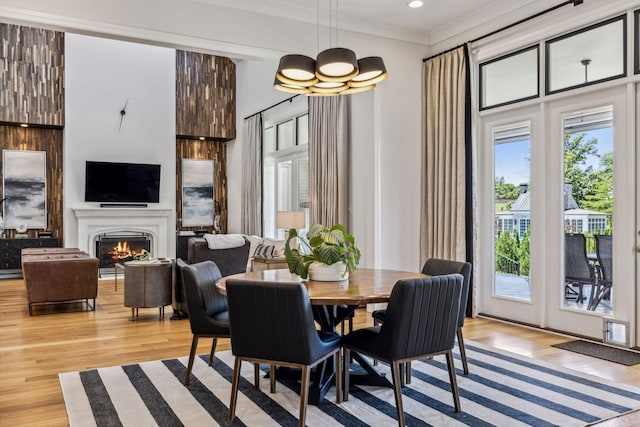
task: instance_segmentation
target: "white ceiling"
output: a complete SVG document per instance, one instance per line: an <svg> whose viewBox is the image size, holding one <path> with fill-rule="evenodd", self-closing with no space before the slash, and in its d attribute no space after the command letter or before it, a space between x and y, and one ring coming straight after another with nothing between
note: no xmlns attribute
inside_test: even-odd
<svg viewBox="0 0 640 427"><path fill-rule="evenodd" d="M474 28L490 26L495 29L564 2L564 0L423 0L424 4L421 8L413 9L407 6L408 0L195 0L201 2L273 16L277 16L310 23L318 23L342 30L348 30L429 45L434 45L463 32L467 33ZM328 17L333 15L332 22Z"/></svg>

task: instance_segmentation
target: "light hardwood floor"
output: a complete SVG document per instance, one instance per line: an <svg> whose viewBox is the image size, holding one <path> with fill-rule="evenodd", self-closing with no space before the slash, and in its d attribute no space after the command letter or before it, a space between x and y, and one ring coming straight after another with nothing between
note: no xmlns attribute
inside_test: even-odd
<svg viewBox="0 0 640 427"><path fill-rule="evenodd" d="M36 307L33 316L29 317L23 280L7 279L0 281L0 424L15 426L68 426L67 416L57 373L184 356L188 354L192 337L188 320L170 320L170 306L163 321L158 321L158 309L140 309L139 320L130 321L130 309L123 306L123 288L121 279L116 293L112 279L100 281L96 312L79 311L81 304ZM612 380L640 386L640 365L628 367L550 347L550 345L572 339L538 330L482 318L468 319L463 330L465 338L520 354ZM599 424L604 427L640 426L640 412ZM354 328L371 325L371 317L363 310L358 310L355 320ZM198 354L208 353L212 341L208 339L201 339ZM229 340L221 340L218 350L229 350Z"/></svg>

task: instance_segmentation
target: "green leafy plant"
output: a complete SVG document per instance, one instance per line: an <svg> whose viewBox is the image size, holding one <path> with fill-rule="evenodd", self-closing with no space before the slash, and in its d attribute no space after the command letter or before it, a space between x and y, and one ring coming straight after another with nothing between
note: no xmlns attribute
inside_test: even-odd
<svg viewBox="0 0 640 427"><path fill-rule="evenodd" d="M361 255L360 250L356 247L353 235L349 234L343 225L337 224L330 228L319 224L314 224L309 229L305 239L299 235L296 229L289 230L288 238L285 244L285 255L289 270L304 279L308 277L309 266L315 261L329 265L339 262L345 263L347 267L345 273L355 271ZM290 242L296 238L299 244L297 248L292 248Z"/></svg>

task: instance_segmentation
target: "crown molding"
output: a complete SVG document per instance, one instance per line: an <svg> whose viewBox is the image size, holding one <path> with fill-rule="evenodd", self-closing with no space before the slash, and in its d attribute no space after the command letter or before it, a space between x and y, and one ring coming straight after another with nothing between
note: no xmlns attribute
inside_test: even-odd
<svg viewBox="0 0 640 427"><path fill-rule="evenodd" d="M231 43L179 34L108 23L53 14L18 8L0 6L0 21L5 23L43 28L57 31L75 33L94 36L101 36L126 41L138 42L176 49L187 50L227 57L238 60L247 59L259 60L270 59L276 59L287 53L283 51L255 47Z"/></svg>

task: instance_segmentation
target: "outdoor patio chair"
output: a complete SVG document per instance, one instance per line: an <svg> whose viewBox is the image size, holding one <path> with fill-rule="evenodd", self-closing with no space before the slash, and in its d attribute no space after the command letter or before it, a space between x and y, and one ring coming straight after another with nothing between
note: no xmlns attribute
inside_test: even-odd
<svg viewBox="0 0 640 427"><path fill-rule="evenodd" d="M595 311L602 300L609 297L612 287L612 235L594 235L596 243L596 249L598 264L598 275L596 285L588 306L588 310Z"/></svg>
<svg viewBox="0 0 640 427"><path fill-rule="evenodd" d="M572 294L577 296L577 302L581 304L584 299L584 285L590 286L591 292L590 300L592 299L596 281L595 267L588 261L586 249L586 240L584 234L575 234L565 233L565 297ZM574 288L578 289L577 294Z"/></svg>

